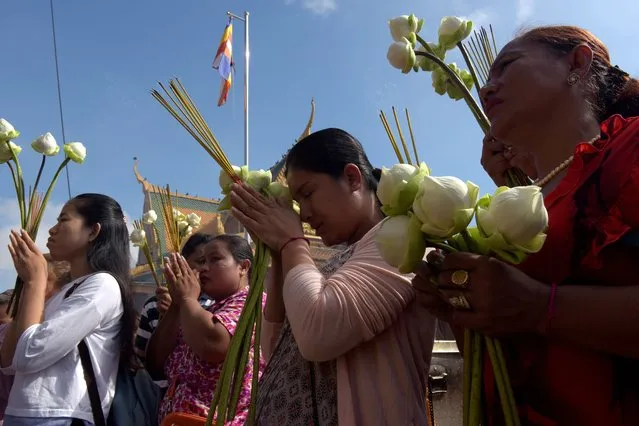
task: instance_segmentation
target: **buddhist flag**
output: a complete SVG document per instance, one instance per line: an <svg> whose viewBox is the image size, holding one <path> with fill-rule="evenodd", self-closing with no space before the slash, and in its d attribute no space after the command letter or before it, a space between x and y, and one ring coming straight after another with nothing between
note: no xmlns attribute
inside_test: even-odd
<svg viewBox="0 0 639 426"><path fill-rule="evenodd" d="M229 20L224 32L214 60L212 66L213 68L217 70L222 79L222 83L221 90L218 102L218 106L221 106L225 103L232 84L232 70L234 64L232 58L232 21Z"/></svg>

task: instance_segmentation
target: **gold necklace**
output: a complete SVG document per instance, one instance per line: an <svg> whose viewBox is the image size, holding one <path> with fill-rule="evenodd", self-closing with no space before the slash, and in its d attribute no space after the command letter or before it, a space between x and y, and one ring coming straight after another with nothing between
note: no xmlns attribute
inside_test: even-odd
<svg viewBox="0 0 639 426"><path fill-rule="evenodd" d="M533 184L542 188L555 178L556 176L564 170L571 164L574 159L574 155L571 155L570 157L561 163L555 168L548 173L547 175L540 179L536 180ZM598 141L602 137L599 135L587 142L587 144L591 145Z"/></svg>

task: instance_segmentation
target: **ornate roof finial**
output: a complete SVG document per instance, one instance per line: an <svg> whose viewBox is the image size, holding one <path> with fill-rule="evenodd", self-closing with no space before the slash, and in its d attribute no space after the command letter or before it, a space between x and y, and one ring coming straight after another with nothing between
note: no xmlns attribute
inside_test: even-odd
<svg viewBox="0 0 639 426"><path fill-rule="evenodd" d="M300 141L311 134L313 122L314 122L315 106L314 98L311 98L311 113L309 119L305 128L300 136L296 141L296 143ZM275 180L278 182L285 184L286 183L284 166L282 166L278 173ZM286 155L279 161L284 163Z"/></svg>
<svg viewBox="0 0 639 426"><path fill-rule="evenodd" d="M146 181L146 179L141 176L138 170L138 159L139 158L135 157L132 159L134 160L134 164L133 168L136 179L138 182L144 184Z"/></svg>
<svg viewBox="0 0 639 426"><path fill-rule="evenodd" d="M311 103L311 112L307 125L304 130L300 136L296 141L297 142L310 135L312 130L313 120L314 122L315 105L314 98L312 98Z"/></svg>
<svg viewBox="0 0 639 426"><path fill-rule="evenodd" d="M134 173L137 181L143 186L143 190L148 192L151 188L151 186L149 182L143 177L141 175L138 170L138 158L134 156Z"/></svg>

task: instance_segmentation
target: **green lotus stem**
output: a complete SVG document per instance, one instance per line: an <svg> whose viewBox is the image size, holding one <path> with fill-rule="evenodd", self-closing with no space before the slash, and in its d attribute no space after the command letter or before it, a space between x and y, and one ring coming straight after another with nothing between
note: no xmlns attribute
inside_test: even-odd
<svg viewBox="0 0 639 426"><path fill-rule="evenodd" d="M469 422L470 398L472 362L472 356L473 352L472 348L473 336L473 332L469 329L465 329L464 332L463 367L463 426L468 426Z"/></svg>
<svg viewBox="0 0 639 426"><path fill-rule="evenodd" d="M145 240L145 243L142 249L144 255L147 260L147 262L149 265L153 278L157 286L161 286L161 283L157 274L148 243Z"/></svg>
<svg viewBox="0 0 639 426"><path fill-rule="evenodd" d="M457 45L464 59L475 84L475 87L480 100L481 98L480 87L481 85L478 79L476 71L474 67L466 49L461 40Z"/></svg>
<svg viewBox="0 0 639 426"><path fill-rule="evenodd" d="M504 374L504 367L497 356L493 339L491 337L485 336L485 340L487 349L492 365L503 414L504 420L506 426L514 426L513 415L513 408L510 403L507 393Z"/></svg>
<svg viewBox="0 0 639 426"><path fill-rule="evenodd" d="M518 411L516 402L510 381L508 373L507 366L503 352L503 348L501 342L494 338L495 350L499 364L502 368L503 376L505 380L505 384L506 394L508 398L510 406L512 407L513 418L515 426L520 426L521 424Z"/></svg>
<svg viewBox="0 0 639 426"><path fill-rule="evenodd" d="M478 333L473 333L472 354L471 381L469 413L469 426L479 426L481 418L482 369L482 336Z"/></svg>
<svg viewBox="0 0 639 426"><path fill-rule="evenodd" d="M22 229L26 230L27 224L25 201L24 184L22 170L18 159L16 155L12 149L11 150L10 141L6 141L7 148L11 154L11 158L7 163L11 169L13 174L15 175L14 180L14 184L16 188L16 194L20 212L21 226ZM15 172L10 164L11 159L15 163L16 168Z"/></svg>
<svg viewBox="0 0 639 426"><path fill-rule="evenodd" d="M428 245L434 248L436 248L449 252L456 252L459 251L452 246L451 245L444 242L438 242L428 241Z"/></svg>
<svg viewBox="0 0 639 426"><path fill-rule="evenodd" d="M242 345L240 350L238 362L236 364L233 379L232 393L226 415L226 421L230 421L234 418L242 389L243 381L251 347L251 339L254 329L255 312L254 312L250 319L253 324L247 329L248 333L242 339Z"/></svg>
<svg viewBox="0 0 639 426"><path fill-rule="evenodd" d="M259 382L260 355L260 343L262 319L262 303L258 304L256 317L255 339L253 365L253 371L249 412L247 422L248 426L252 426L255 424L256 408L256 399Z"/></svg>
<svg viewBox="0 0 639 426"><path fill-rule="evenodd" d="M31 217L32 211L32 206L37 190L46 161L46 156L42 154L42 161L35 181L32 193L31 193L28 206L29 206L28 211L27 218L26 220L28 224L29 222Z"/></svg>
<svg viewBox="0 0 639 426"><path fill-rule="evenodd" d="M155 240L157 243L158 251L158 255L161 269L164 269L164 264L165 266L163 252L161 243L159 231L158 231L156 223L155 222L151 224ZM160 282L159 280L158 282L158 286L163 286L161 285L165 283L165 281L162 277ZM168 284L167 282L167 286L168 288ZM148 262L151 263L151 261Z"/></svg>
<svg viewBox="0 0 639 426"><path fill-rule="evenodd" d="M55 173L53 178L47 190L43 199L41 207L34 223L31 237L35 240L37 236L38 230L47 204L53 189L61 172L65 166L69 163L70 159L67 157L60 165Z"/></svg>
<svg viewBox="0 0 639 426"><path fill-rule="evenodd" d="M10 162L6 163L9 168L11 172L12 179L13 179L16 196L18 200L19 207L20 207L19 198L19 187L16 173L13 167Z"/></svg>
<svg viewBox="0 0 639 426"><path fill-rule="evenodd" d="M507 171L506 179L508 186L512 187L515 186L526 186L532 183L529 177L521 170L517 168L512 168Z"/></svg>
<svg viewBox="0 0 639 426"><path fill-rule="evenodd" d="M416 55L423 56L437 64L442 70L448 74L452 81L461 91L466 102L475 116L480 126L486 135L489 133L490 127L490 122L477 102L461 79L444 61L440 59L430 47L427 42L417 35L417 39L427 52L415 52Z"/></svg>
<svg viewBox="0 0 639 426"><path fill-rule="evenodd" d="M211 407L209 413L210 423L208 417L206 425L210 426L212 421L212 416L217 408L217 425L223 425L228 405L232 381L233 380L234 362L236 364L243 341L244 334L249 325L247 319L250 320L252 304L250 303L251 297L249 296L246 301L236 327L235 333L231 339L230 345L223 367L224 378L219 378L214 397L214 402L217 398L217 407Z"/></svg>

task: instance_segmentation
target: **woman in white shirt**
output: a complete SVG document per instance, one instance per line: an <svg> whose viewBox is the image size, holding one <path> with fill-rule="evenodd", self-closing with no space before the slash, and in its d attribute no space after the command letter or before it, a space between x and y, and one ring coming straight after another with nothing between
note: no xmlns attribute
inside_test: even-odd
<svg viewBox="0 0 639 426"><path fill-rule="evenodd" d="M63 208L54 227L49 230L50 237L47 244L53 260L70 262L73 280L45 304L47 277L47 262L26 232L11 232L9 250L18 273L24 282L18 313L8 331L0 352L2 371L16 374L6 411L5 426L37 425L42 426L63 426L79 424L95 424L77 345L84 339L92 362L103 413L107 416L114 396L118 363L130 361L135 320L128 289L130 256L128 233L122 210L118 203L110 197L99 194L82 194L69 201Z"/></svg>

